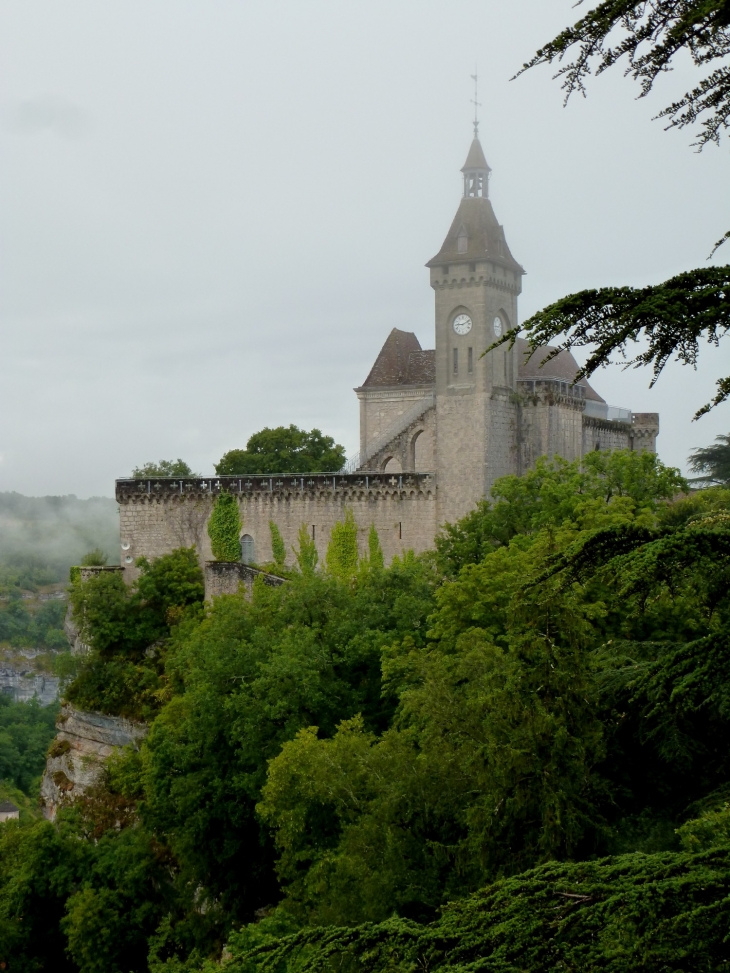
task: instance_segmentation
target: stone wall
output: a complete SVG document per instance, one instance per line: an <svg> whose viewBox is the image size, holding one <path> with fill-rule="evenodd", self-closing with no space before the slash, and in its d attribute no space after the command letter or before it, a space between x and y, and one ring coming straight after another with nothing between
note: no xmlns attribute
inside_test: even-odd
<svg viewBox="0 0 730 973"><path fill-rule="evenodd" d="M383 472L425 472L433 469L435 461L434 444L436 428L435 415L435 408L431 408L411 423L380 450L369 458L366 465L368 469Z"/></svg>
<svg viewBox="0 0 730 973"><path fill-rule="evenodd" d="M605 450L632 449L632 426L628 423L605 420L587 416L583 416L583 446L582 451L583 455L595 449Z"/></svg>
<svg viewBox="0 0 730 973"><path fill-rule="evenodd" d="M102 776L106 759L117 749L131 744L137 746L147 733L147 726L121 718L78 710L67 704L62 709L57 721L57 734L50 748L40 790L41 804L46 817L53 820L59 806L63 803L72 801L98 782Z"/></svg>
<svg viewBox="0 0 730 973"><path fill-rule="evenodd" d="M432 388L428 386L420 386L384 388L379 387L358 389L357 394L360 404L360 452L362 456L366 453L368 445L386 433L397 421L403 415L414 407L416 403L431 394Z"/></svg>
<svg viewBox="0 0 730 973"><path fill-rule="evenodd" d="M224 594L236 594L242 587L249 597L252 591L255 580L259 577L265 585L276 587L286 583L285 579L240 562L226 562L210 561L205 564L204 572L205 584L205 596L207 601Z"/></svg>
<svg viewBox="0 0 730 973"><path fill-rule="evenodd" d="M351 508L358 527L362 555L367 551L367 535L372 524L378 531L386 562L410 548L418 552L431 548L436 531L436 477L427 473L409 473L395 476L364 474L269 477L236 477L169 479L117 480L116 495L120 508L120 536L126 581L133 581L139 574L133 563L139 557L156 558L180 546L196 546L202 563L213 560L206 525L215 498L222 490L232 493L239 501L243 525L242 533L253 538L254 563L273 562L269 521L276 522L286 545L288 565L294 562L293 548L297 548L299 528L304 525L315 541L320 559L324 559L333 524L345 518L345 508Z"/></svg>

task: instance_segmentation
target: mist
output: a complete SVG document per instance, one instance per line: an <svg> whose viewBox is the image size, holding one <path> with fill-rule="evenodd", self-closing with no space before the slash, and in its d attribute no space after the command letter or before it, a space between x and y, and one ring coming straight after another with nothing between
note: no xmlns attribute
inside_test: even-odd
<svg viewBox="0 0 730 973"><path fill-rule="evenodd" d="M0 252L2 348L0 359L0 489L31 495L113 496L114 480L147 461L180 456L206 475L222 455L268 424L320 428L353 453L358 447L358 405L352 389L361 384L392 327L416 332L424 348L433 347L433 297L424 263L437 252L459 202L462 166L471 140L472 80L475 63L480 74L481 138L492 171L491 198L512 252L527 272L520 304L521 319L567 293L588 287L650 284L705 263L713 244L729 226L726 147L694 152L691 132L666 132L653 116L697 81L683 57L644 100L619 67L590 82L587 99L573 98L567 106L549 68L509 80L535 50L578 16L571 0L475 0L336 3L332 0L252 2L66 2L6 0L0 11ZM692 414L710 398L728 355L708 347L697 371L671 363L653 390L648 372L610 367L592 380L609 404L661 414L658 453L665 462L685 468L688 451L729 430L727 404L693 424ZM729 244L713 260L725 263Z"/></svg>

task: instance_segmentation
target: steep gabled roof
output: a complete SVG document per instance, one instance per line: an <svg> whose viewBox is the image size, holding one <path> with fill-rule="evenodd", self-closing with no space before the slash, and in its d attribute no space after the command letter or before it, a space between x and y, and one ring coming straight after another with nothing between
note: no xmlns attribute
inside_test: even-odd
<svg viewBox="0 0 730 973"><path fill-rule="evenodd" d="M435 376L435 351L423 351L415 334L394 328L386 340L367 378L363 384L363 388L376 386L387 387L402 385L427 385L433 383Z"/></svg>

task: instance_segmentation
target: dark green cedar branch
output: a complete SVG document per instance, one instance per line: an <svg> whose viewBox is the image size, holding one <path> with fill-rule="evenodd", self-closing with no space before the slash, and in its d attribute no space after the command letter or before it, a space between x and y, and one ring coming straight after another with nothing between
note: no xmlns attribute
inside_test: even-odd
<svg viewBox="0 0 730 973"><path fill-rule="evenodd" d="M592 74L598 75L624 58L629 62L625 72L639 83L642 97L650 91L659 75L671 70L672 58L683 49L688 49L696 68L724 58L730 53L730 0L605 0L539 50L518 74L536 66L563 60L569 50L577 46L576 58L560 69L555 77L562 77L566 100L576 91L585 94L585 80ZM725 65L715 69L692 90L662 111L658 117L669 119L669 127L681 128L693 123L704 113L709 113L698 139L699 146L719 141L721 130L728 127L730 116L730 72Z"/></svg>
<svg viewBox="0 0 730 973"><path fill-rule="evenodd" d="M615 353L626 360L631 345L644 341L648 343L646 348L627 361L625 367L653 366L653 376L650 387L654 385L667 362L672 358L694 367L698 358L700 338L715 347L730 329L730 265L686 271L660 284L642 288L612 287L586 290L564 297L535 314L519 328L512 329L486 351L506 342L512 347L519 333L525 331L531 353L558 338L563 338L543 359L542 365L564 351L578 347L595 346L586 363L576 376L576 381L611 363ZM717 380L717 395L694 415L695 420L730 397L730 376Z"/></svg>

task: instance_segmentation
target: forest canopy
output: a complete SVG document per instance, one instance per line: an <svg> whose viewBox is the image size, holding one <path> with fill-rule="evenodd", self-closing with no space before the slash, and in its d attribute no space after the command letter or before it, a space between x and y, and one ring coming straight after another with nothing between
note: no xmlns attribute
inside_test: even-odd
<svg viewBox="0 0 730 973"><path fill-rule="evenodd" d="M203 602L202 577L193 551L180 550L148 563L131 589L110 572L75 584L71 599L91 650L68 694L77 706L147 720L151 729L139 749L113 758L100 785L58 813L57 822L11 822L0 830L0 958L12 968L53 967L83 973L214 970L224 949L232 972L356 969L460 969L477 960L498 971L541 970L563 959L588 970L662 970L677 951L692 958L692 968L724 961L730 885L730 728L729 689L730 491L717 487L691 492L680 474L646 452L593 453L584 463L543 460L525 477L505 477L471 515L442 532L435 552L383 562L376 532L358 542L345 516L321 565L302 549L286 584ZM612 930L621 930L624 945L617 955Z"/></svg>

